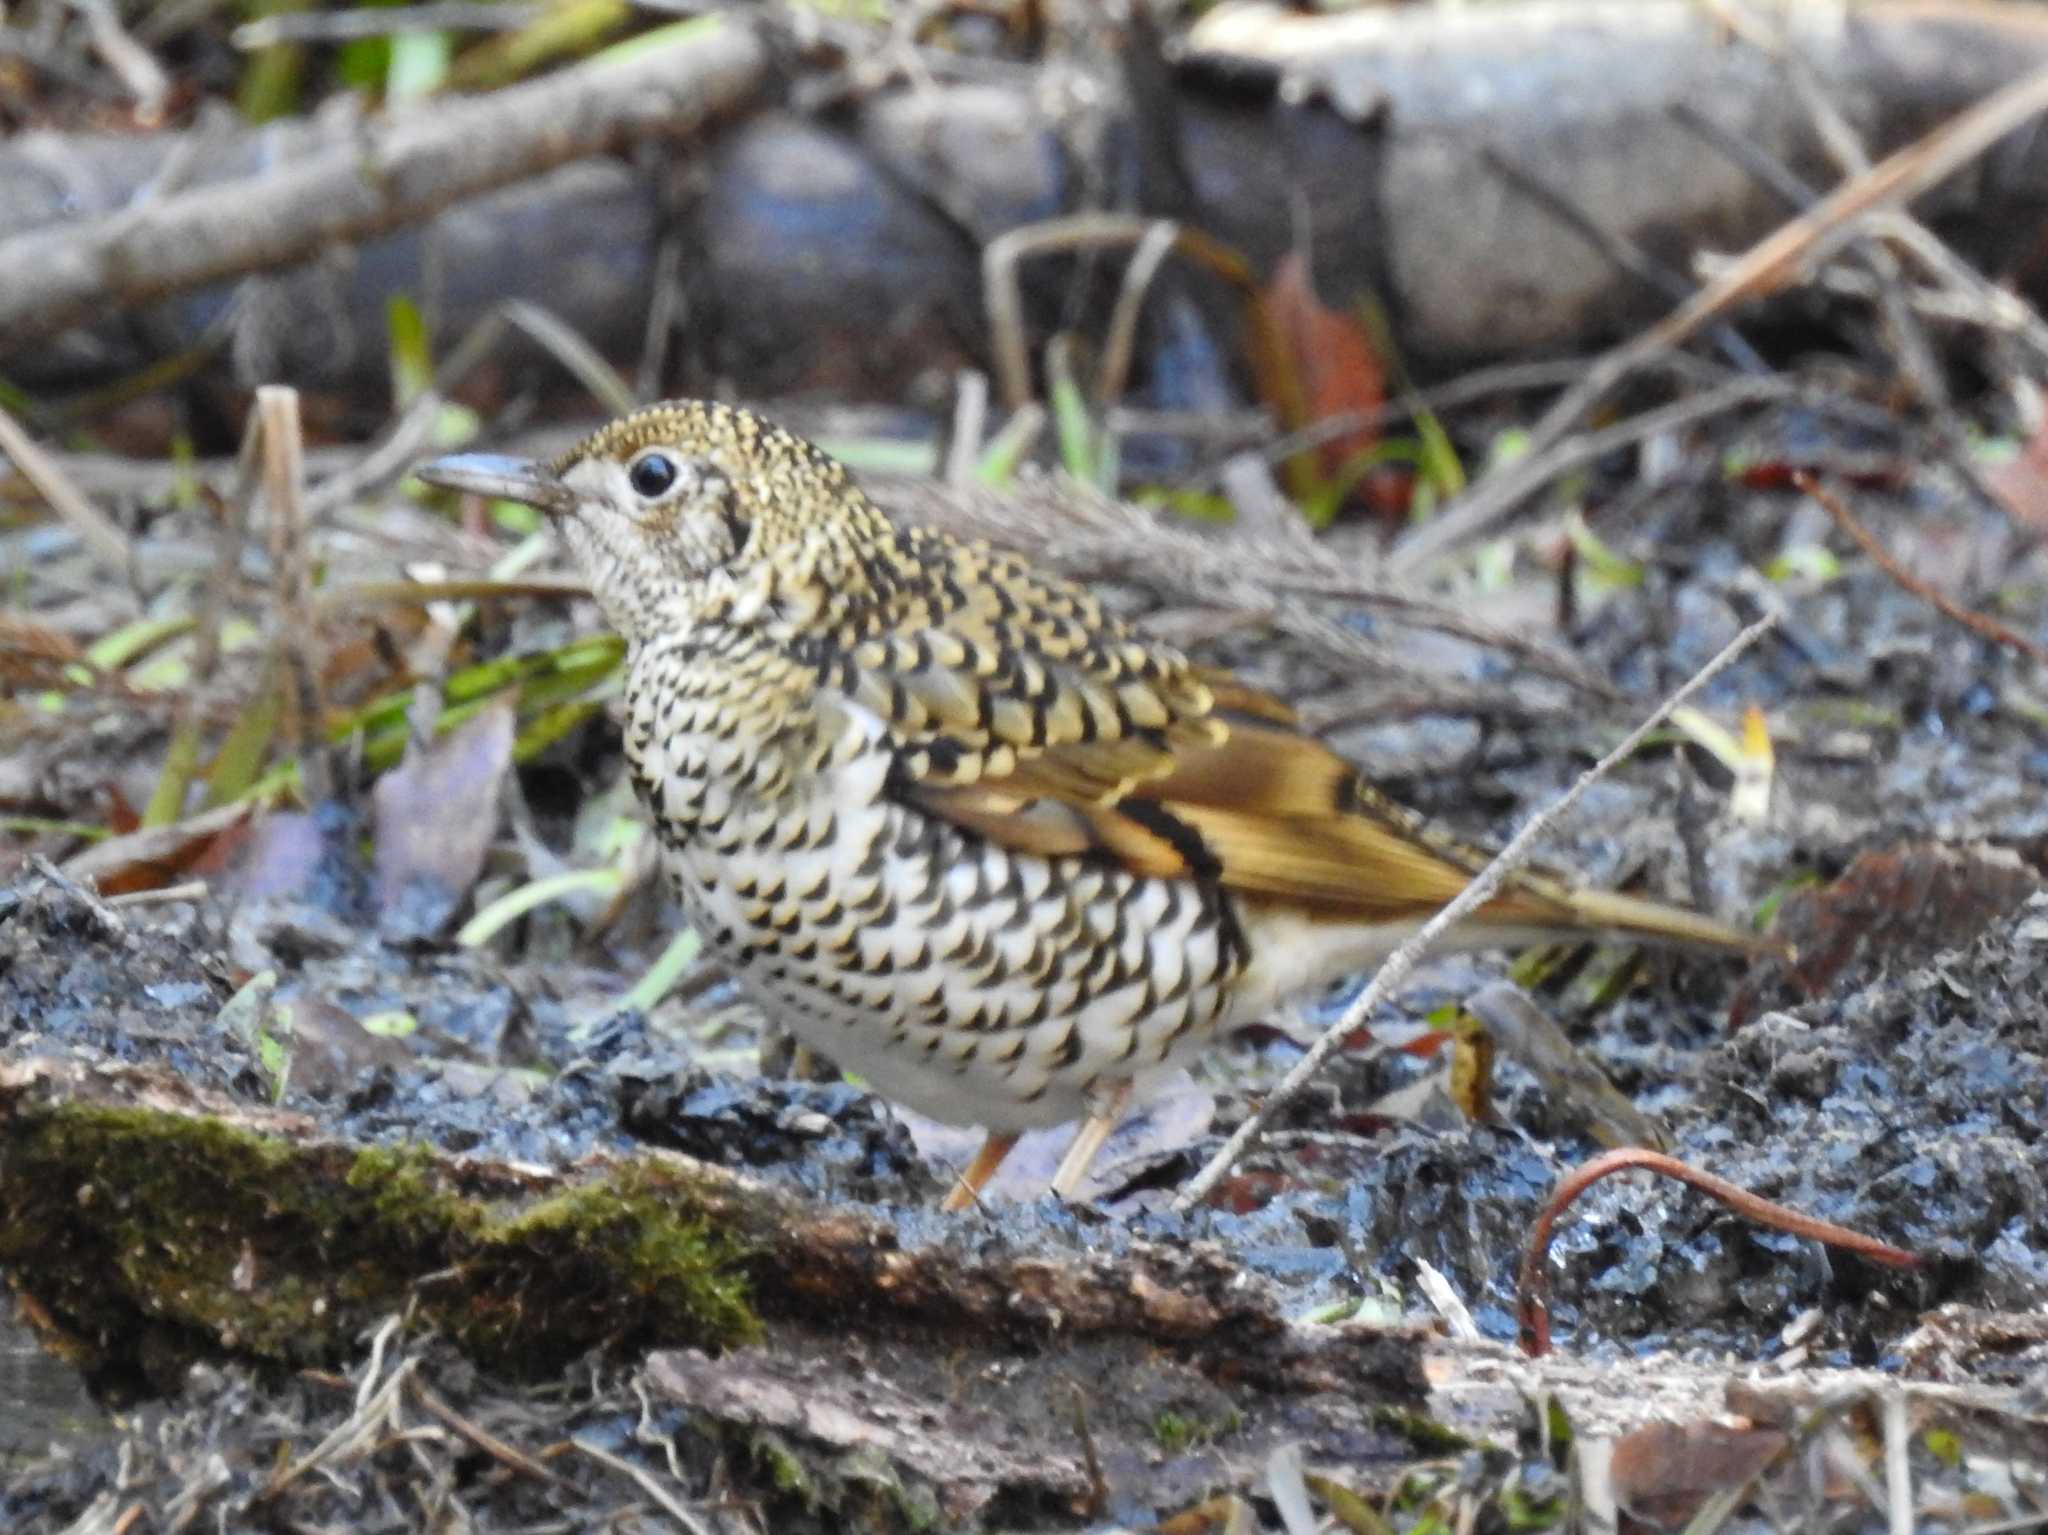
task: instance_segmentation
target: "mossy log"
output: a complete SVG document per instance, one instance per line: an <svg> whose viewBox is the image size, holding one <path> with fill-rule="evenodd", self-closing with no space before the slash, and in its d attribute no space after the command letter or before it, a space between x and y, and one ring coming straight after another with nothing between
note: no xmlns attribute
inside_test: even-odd
<svg viewBox="0 0 2048 1535"><path fill-rule="evenodd" d="M1118 1253L1016 1248L976 1221L918 1215L915 1234L872 1212L831 1208L745 1174L658 1149L555 1169L337 1139L305 1116L223 1100L152 1068L35 1057L0 1066L0 1268L84 1366L104 1373L226 1355L297 1366L345 1360L377 1318L404 1309L490 1368L539 1375L594 1347L667 1344L718 1350L787 1325L1020 1350L1132 1341L1165 1352L1215 1379L1283 1393L1339 1389L1414 1399L1422 1391L1418 1332L1296 1326L1279 1313L1273 1293L1214 1244L1129 1244Z"/></svg>

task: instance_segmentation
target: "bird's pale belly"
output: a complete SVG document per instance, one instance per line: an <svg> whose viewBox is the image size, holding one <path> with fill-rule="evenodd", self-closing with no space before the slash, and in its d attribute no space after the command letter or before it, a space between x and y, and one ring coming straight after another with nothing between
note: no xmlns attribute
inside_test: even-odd
<svg viewBox="0 0 2048 1535"><path fill-rule="evenodd" d="M1197 1050L1228 1020L1243 953L1224 896L1189 883L1141 877L1082 858L1010 853L881 796L881 767L859 760L829 769L835 793L810 799L802 819L780 803L731 802L717 834L670 841L666 864L690 919L769 1015L883 1095L940 1120L1006 1130L1059 1123L1081 1115L1096 1084L1143 1077Z"/></svg>

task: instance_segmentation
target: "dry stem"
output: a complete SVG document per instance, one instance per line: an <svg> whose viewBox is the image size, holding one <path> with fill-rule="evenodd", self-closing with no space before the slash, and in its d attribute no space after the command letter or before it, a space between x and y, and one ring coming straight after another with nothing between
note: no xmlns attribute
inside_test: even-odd
<svg viewBox="0 0 2048 1535"><path fill-rule="evenodd" d="M260 427L264 490L268 515L269 545L280 639L288 654L295 684L300 774L309 801L316 804L329 797L333 789L322 732L324 723L309 571L309 517L306 502L302 431L297 390L274 384L257 390L256 407Z"/></svg>
<svg viewBox="0 0 2048 1535"><path fill-rule="evenodd" d="M1818 503L1880 569L1902 589L1925 602L1950 619L1991 642L2024 654L2037 662L2048 663L2048 649L1992 617L1961 606L1903 568L1877 538L1857 520L1845 503L1808 473L1796 470L1792 476L1796 486Z"/></svg>
<svg viewBox="0 0 2048 1535"><path fill-rule="evenodd" d="M135 553L127 536L86 498L55 458L40 447L10 412L0 405L0 452L79 536L83 543L118 574L131 588L136 584Z"/></svg>

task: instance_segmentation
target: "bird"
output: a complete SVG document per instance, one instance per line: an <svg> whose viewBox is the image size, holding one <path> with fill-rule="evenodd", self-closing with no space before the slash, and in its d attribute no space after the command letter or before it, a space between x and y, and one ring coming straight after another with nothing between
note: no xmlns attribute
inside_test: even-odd
<svg viewBox="0 0 2048 1535"><path fill-rule="evenodd" d="M1082 1120L1051 1189L1070 1199L1127 1107L1222 1034L1383 958L1474 878L1486 856L1391 800L1268 692L1140 634L1085 588L1008 549L892 521L838 459L740 406L684 399L616 418L551 461L457 453L416 469L427 484L533 506L551 520L625 647L624 755L682 913L768 1016L887 1099L985 1136L942 1207L970 1208L1024 1130ZM1735 954L1765 949L1759 936L1684 908L1524 871L1453 933L1454 946L1507 948L1589 934Z"/></svg>

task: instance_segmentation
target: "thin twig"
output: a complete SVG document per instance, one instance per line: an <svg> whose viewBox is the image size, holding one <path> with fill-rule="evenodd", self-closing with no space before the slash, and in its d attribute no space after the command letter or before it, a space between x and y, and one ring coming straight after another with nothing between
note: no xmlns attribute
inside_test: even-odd
<svg viewBox="0 0 2048 1535"><path fill-rule="evenodd" d="M1090 1488L1087 1506L1082 1515L1092 1522L1106 1517L1111 1501L1110 1488L1103 1473L1097 1449L1088 1420L1086 1392L1078 1384L1073 1387L1075 1431L1083 1450L1084 1464Z"/></svg>
<svg viewBox="0 0 2048 1535"><path fill-rule="evenodd" d="M134 549L126 535L79 491L53 456L43 450L5 407L0 405L0 452L86 544L132 589L137 583Z"/></svg>
<svg viewBox="0 0 2048 1535"><path fill-rule="evenodd" d="M1976 324L2017 334L2033 348L2042 363L2048 366L2048 325L2034 305L2019 294L1979 272L1920 221L1898 210L1883 210L1868 216L1867 223L1874 236L1892 241L1969 306L1961 315Z"/></svg>
<svg viewBox="0 0 2048 1535"><path fill-rule="evenodd" d="M1742 375L1717 388L1634 415L1603 430L1568 436L1552 433L1542 446L1485 479L1478 488L1395 545L1386 560L1386 570L1408 576L1435 552L1492 523L1554 479L1631 444L1749 405L1793 398L1801 392L1797 382L1783 377ZM1440 523L1453 529L1443 541L1431 535ZM1475 510L1486 515L1477 522L1470 521Z"/></svg>
<svg viewBox="0 0 2048 1535"><path fill-rule="evenodd" d="M201 697L213 680L221 651L221 628L240 553L247 499L229 500L202 486L200 495L213 519L214 560L205 577L188 684L175 695L170 740L159 779L143 817L145 826L173 823L183 814L192 777L198 766L201 741Z"/></svg>
<svg viewBox="0 0 2048 1535"><path fill-rule="evenodd" d="M708 1535L708 1527L644 1469L585 1438L576 1438L571 1441L575 1448L599 1463L631 1479L690 1535Z"/></svg>
<svg viewBox="0 0 2048 1535"><path fill-rule="evenodd" d="M1877 301L1884 327L1893 341L1902 371L1925 406L1937 412L1946 412L1951 402L1932 343L1911 306L1899 263L1891 251L1868 241L1854 254L1879 284ZM1818 72L1803 50L1793 43L1787 30L1774 50L1803 104L1824 149L1840 174L1851 179L1868 174L1872 161L1860 135L1824 88Z"/></svg>
<svg viewBox="0 0 2048 1535"><path fill-rule="evenodd" d="M1691 102L1679 101L1665 109L1665 115L1678 126L1685 129L1775 195L1792 213L1802 211L1820 200L1820 192L1774 156L1761 149L1754 140L1719 123Z"/></svg>
<svg viewBox="0 0 2048 1535"><path fill-rule="evenodd" d="M1575 234L1611 265L1669 303L1684 303L1698 290L1695 281L1653 256L1632 239L1608 229L1532 166L1527 166L1498 146L1483 146L1479 161L1509 186ZM1722 322L1714 327L1714 340L1730 363L1743 373L1766 374L1773 370L1756 349L1730 323Z"/></svg>
<svg viewBox="0 0 2048 1535"><path fill-rule="evenodd" d="M1518 1323L1524 1350L1534 1358L1549 1353L1550 1337L1544 1264L1556 1219L1592 1184L1617 1172L1638 1168L1669 1176L1709 1195L1752 1222L1854 1253L1873 1262L1896 1269L1916 1269L1921 1265L1917 1255L1839 1225L1808 1216L1671 1156L1642 1147L1622 1147L1603 1153L1574 1169L1560 1181L1538 1216L1523 1255L1518 1282Z"/></svg>
<svg viewBox="0 0 2048 1535"><path fill-rule="evenodd" d="M109 907L115 909L204 899L210 891L206 880L194 880L155 889L125 892L103 898Z"/></svg>
<svg viewBox="0 0 2048 1535"><path fill-rule="evenodd" d="M950 430L947 439L942 479L947 486L957 490L972 485L981 458L988 417L989 383L986 375L975 369L964 369L957 374Z"/></svg>
<svg viewBox="0 0 2048 1535"><path fill-rule="evenodd" d="M1793 483L1826 510L1836 523L1896 585L1984 639L2026 655L2037 662L2048 663L2048 649L1990 616L1963 607L1902 567L1874 535L1856 519L1844 502L1802 469L1793 473Z"/></svg>
<svg viewBox="0 0 2048 1535"><path fill-rule="evenodd" d="M1435 943L1459 922L1493 897L1529 857L1538 841L1607 773L1636 751L1653 730L1776 625L1776 614L1769 614L1747 627L1549 806L1537 812L1460 893L1395 950L1337 1022L1325 1032L1173 1202L1174 1211L1185 1213L1205 1198L1264 1127L1354 1034L1366 1026L1376 1008L1401 985Z"/></svg>
<svg viewBox="0 0 2048 1535"><path fill-rule="evenodd" d="M1179 234L1178 226L1169 220L1159 220L1144 234L1126 267L1124 278L1105 332L1095 396L1099 407L1108 407L1122 400L1136 348L1138 326L1147 294L1166 258L1174 248Z"/></svg>
<svg viewBox="0 0 2048 1535"><path fill-rule="evenodd" d="M521 1474L554 1486L566 1486L563 1479L523 1452L457 1412L414 1375L411 1380L412 1394L419 1406L487 1455Z"/></svg>
<svg viewBox="0 0 2048 1535"><path fill-rule="evenodd" d="M144 126L155 126L161 122L165 103L172 91L169 76L154 56L127 31L110 0L68 0L72 7L84 18L94 51L118 78L136 103L136 119Z"/></svg>
<svg viewBox="0 0 2048 1535"><path fill-rule="evenodd" d="M1887 1513L1890 1535L1912 1535L1916 1527L1914 1516L1915 1506L1909 1457L1910 1441L1907 1396L1895 1385L1881 1393L1885 1448Z"/></svg>
<svg viewBox="0 0 2048 1535"><path fill-rule="evenodd" d="M381 1346L366 1369L354 1411L303 1456L278 1469L255 1495L257 1505L273 1502L299 1478L337 1458L360 1454L394 1424L402 1393L418 1362L410 1357L400 1361L387 1378L377 1379L381 1364Z"/></svg>
<svg viewBox="0 0 2048 1535"><path fill-rule="evenodd" d="M630 386L580 333L545 307L521 299L497 303L462 336L435 372L432 382L410 401L377 444L342 471L320 481L306 496L309 515L320 517L403 476L424 449L450 395L492 352L509 327L522 332L551 356L595 398L611 417L630 413L639 402Z"/></svg>

